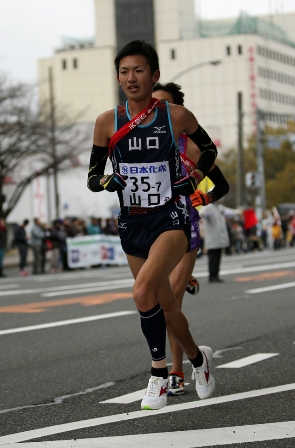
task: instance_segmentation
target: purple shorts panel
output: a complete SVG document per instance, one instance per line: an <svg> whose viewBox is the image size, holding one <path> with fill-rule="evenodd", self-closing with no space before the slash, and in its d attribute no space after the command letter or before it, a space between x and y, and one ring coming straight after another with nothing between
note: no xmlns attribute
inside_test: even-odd
<svg viewBox="0 0 295 448"><path fill-rule="evenodd" d="M191 225L191 233L190 248L189 252L196 249L200 247L201 240L200 235L199 224L200 216L198 212L195 208L191 206L191 201L189 197L186 197L187 211L188 209Z"/></svg>

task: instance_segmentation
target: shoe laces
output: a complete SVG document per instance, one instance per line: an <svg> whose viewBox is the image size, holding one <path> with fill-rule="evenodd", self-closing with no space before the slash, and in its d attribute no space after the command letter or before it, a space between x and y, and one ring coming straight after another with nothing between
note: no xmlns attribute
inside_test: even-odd
<svg viewBox="0 0 295 448"><path fill-rule="evenodd" d="M159 396L159 391L161 387L162 385L163 387L163 379L160 377L153 377L151 378L150 378L147 389L145 395L150 397L154 397Z"/></svg>
<svg viewBox="0 0 295 448"><path fill-rule="evenodd" d="M177 379L176 375L171 375L169 376L170 382L170 387L173 388L177 386Z"/></svg>
<svg viewBox="0 0 295 448"><path fill-rule="evenodd" d="M206 386L207 384L206 378L202 367L203 366L197 368L193 368L192 375L192 379L195 379L198 384L202 386Z"/></svg>

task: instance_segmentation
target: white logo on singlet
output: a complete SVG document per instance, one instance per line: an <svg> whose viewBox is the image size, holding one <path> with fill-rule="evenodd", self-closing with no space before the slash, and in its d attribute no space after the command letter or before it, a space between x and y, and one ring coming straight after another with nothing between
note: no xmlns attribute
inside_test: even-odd
<svg viewBox="0 0 295 448"><path fill-rule="evenodd" d="M163 126L155 126L154 129L155 129L153 133L166 133L166 130L161 130L167 126L165 125Z"/></svg>

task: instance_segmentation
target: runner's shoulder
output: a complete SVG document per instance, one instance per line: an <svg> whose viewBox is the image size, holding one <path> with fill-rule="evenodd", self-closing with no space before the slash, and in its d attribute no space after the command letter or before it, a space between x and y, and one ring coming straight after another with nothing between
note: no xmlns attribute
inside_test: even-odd
<svg viewBox="0 0 295 448"><path fill-rule="evenodd" d="M179 121L186 123L189 118L189 120L192 119L194 117L193 113L188 109L186 107L174 104L169 104L170 112L173 122L174 120Z"/></svg>
<svg viewBox="0 0 295 448"><path fill-rule="evenodd" d="M97 124L101 125L105 125L112 124L114 121L114 109L113 109L103 112L97 116L96 121Z"/></svg>

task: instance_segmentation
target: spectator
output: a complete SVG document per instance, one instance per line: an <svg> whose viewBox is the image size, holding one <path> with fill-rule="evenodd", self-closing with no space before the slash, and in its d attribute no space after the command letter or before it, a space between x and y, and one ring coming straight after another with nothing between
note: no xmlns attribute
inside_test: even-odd
<svg viewBox="0 0 295 448"><path fill-rule="evenodd" d="M107 235L118 235L118 226L116 221L112 218L107 218L106 221L106 223L103 230L103 233Z"/></svg>
<svg viewBox="0 0 295 448"><path fill-rule="evenodd" d="M100 225L98 219L92 217L89 224L88 223L87 229L88 235L94 235L101 234L102 230Z"/></svg>
<svg viewBox="0 0 295 448"><path fill-rule="evenodd" d="M50 272L53 273L57 273L62 271L62 263L61 256L62 252L61 248L62 246L63 234L60 221L58 220L54 220L53 223L52 227L50 230L50 234L49 238L52 244L52 251L50 268Z"/></svg>
<svg viewBox="0 0 295 448"><path fill-rule="evenodd" d="M233 245L234 249L237 254L239 254L245 250L243 248L244 244L244 233L243 228L239 221L239 217L235 217L235 218L232 224L232 225Z"/></svg>
<svg viewBox="0 0 295 448"><path fill-rule="evenodd" d="M244 219L244 230L247 243L247 251L250 252L256 249L260 249L259 242L259 238L257 234L257 225L259 221L255 213L254 209L248 209L243 211Z"/></svg>
<svg viewBox="0 0 295 448"><path fill-rule="evenodd" d="M43 223L41 225L44 232L44 236L42 241L41 250L41 271L44 275L46 272L46 268L45 270L46 264L46 253L52 249L52 244L49 238L50 236L50 230L47 224Z"/></svg>
<svg viewBox="0 0 295 448"><path fill-rule="evenodd" d="M200 211L204 226L205 244L208 254L209 282L221 282L225 281L219 277L219 273L221 260L222 250L230 245L229 238L225 216L226 207L223 206L217 202L208 205Z"/></svg>
<svg viewBox="0 0 295 448"><path fill-rule="evenodd" d="M25 219L22 224L17 226L14 233L14 240L15 244L18 248L20 260L19 261L20 276L25 276L29 275L29 274L25 268L26 267L28 248L28 237L25 229L29 222L29 220Z"/></svg>
<svg viewBox="0 0 295 448"><path fill-rule="evenodd" d="M272 226L273 245L273 249L276 250L280 248L281 246L283 235L282 228L280 224L276 218Z"/></svg>
<svg viewBox="0 0 295 448"><path fill-rule="evenodd" d="M290 218L288 226L289 234L289 243L290 247L294 247L295 245L295 213L292 211L290 211L289 214L290 214Z"/></svg>
<svg viewBox="0 0 295 448"><path fill-rule="evenodd" d="M6 249L7 239L7 231L6 224L4 219L0 219L0 277L6 277L6 276L3 272L3 261Z"/></svg>
<svg viewBox="0 0 295 448"><path fill-rule="evenodd" d="M44 231L41 224L39 220L39 218L34 218L34 222L33 226L31 230L31 245L30 243L33 253L33 267L32 274L35 275L41 273L42 273L42 248L44 236Z"/></svg>

